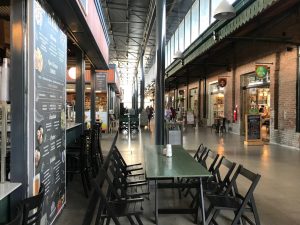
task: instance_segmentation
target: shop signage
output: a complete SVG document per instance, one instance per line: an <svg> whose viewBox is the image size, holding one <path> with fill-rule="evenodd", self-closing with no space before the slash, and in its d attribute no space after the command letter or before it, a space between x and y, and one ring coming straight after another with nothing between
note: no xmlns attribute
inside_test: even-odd
<svg viewBox="0 0 300 225"><path fill-rule="evenodd" d="M258 113L258 115L254 115L248 114L245 119L246 119L246 140L247 142L256 141L261 141L261 117Z"/></svg>
<svg viewBox="0 0 300 225"><path fill-rule="evenodd" d="M97 72L95 75L95 91L103 92L107 92L107 79L106 81L107 73L105 72Z"/></svg>
<svg viewBox="0 0 300 225"><path fill-rule="evenodd" d="M34 176L32 189L34 194L38 193L40 183L43 183L45 187L45 194L42 215L42 220L41 224L53 224L53 222L62 209L65 203L66 183L65 165L66 159L66 143L65 136L66 132L65 125L66 119L65 108L66 102L65 98L66 92L67 50L67 40L66 36L58 26L52 16L42 8L38 1L34 1L33 10L33 36L32 45L34 49L32 56L33 62L33 66L31 74L34 80L34 124L33 128L34 138L34 148L32 152L33 163L32 167Z"/></svg>
<svg viewBox="0 0 300 225"><path fill-rule="evenodd" d="M227 83L227 78L225 77L218 77L218 85L221 87L225 87Z"/></svg>
<svg viewBox="0 0 300 225"><path fill-rule="evenodd" d="M256 70L255 68L256 76L261 79L262 79L266 77L269 72L269 67L265 65L256 65Z"/></svg>

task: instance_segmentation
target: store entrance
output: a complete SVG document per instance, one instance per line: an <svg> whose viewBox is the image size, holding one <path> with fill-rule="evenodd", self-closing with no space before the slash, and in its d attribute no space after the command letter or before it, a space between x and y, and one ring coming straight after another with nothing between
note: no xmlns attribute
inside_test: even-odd
<svg viewBox="0 0 300 225"><path fill-rule="evenodd" d="M241 124L241 134L244 135L245 133L245 114L260 114L262 119L261 123L262 125L261 129L262 139L265 142L269 142L270 136L269 138L270 131L269 133L270 121L270 84L268 80L254 83L255 82L251 82L251 76L248 76L248 81L250 77L250 82L249 82L247 86L243 86L242 91L242 99Z"/></svg>
<svg viewBox="0 0 300 225"><path fill-rule="evenodd" d="M224 88L219 87L217 83L213 83L215 84L211 84L210 86L209 109L208 126L212 126L212 125L217 123L217 120L221 119L219 118L224 118Z"/></svg>

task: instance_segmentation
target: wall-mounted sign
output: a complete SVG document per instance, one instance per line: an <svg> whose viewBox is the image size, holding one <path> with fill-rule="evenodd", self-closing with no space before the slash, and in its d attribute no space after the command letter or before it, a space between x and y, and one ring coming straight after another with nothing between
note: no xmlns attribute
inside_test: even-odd
<svg viewBox="0 0 300 225"><path fill-rule="evenodd" d="M269 68L270 69L268 66L264 65L256 65L255 72L257 77L261 79L265 78L269 72Z"/></svg>
<svg viewBox="0 0 300 225"><path fill-rule="evenodd" d="M106 81L107 73L105 72L97 72L95 75L95 91L103 92L107 92L107 79Z"/></svg>
<svg viewBox="0 0 300 225"><path fill-rule="evenodd" d="M225 77L218 77L218 85L221 87L225 87L227 83L227 78Z"/></svg>
<svg viewBox="0 0 300 225"><path fill-rule="evenodd" d="M33 165L29 166L33 173L33 193L38 194L40 183L44 183L45 191L44 204L43 204L41 224L52 224L57 216L61 212L66 200L66 138L65 140L66 132L66 115L65 111L67 56L67 40L66 36L57 24L52 16L40 5L38 1L34 1L33 6L33 23L29 26L33 28L33 38L30 40L34 50L29 56L33 62L33 67L29 74L34 81L34 95L32 100L34 107L34 124L32 132L34 135L34 147L30 152L33 159Z"/></svg>

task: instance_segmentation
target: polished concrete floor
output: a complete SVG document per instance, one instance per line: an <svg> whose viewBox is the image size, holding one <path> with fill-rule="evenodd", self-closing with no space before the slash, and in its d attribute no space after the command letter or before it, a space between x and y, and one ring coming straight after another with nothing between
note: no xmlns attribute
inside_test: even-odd
<svg viewBox="0 0 300 225"><path fill-rule="evenodd" d="M201 142L202 143L220 154L224 155L230 160L242 165L252 171L261 174L261 178L254 194L262 225L300 225L300 181L299 177L300 169L300 151L276 145L252 146L244 146L243 141L243 137L236 135L227 133L222 135L217 134L206 128L202 128L196 129L188 126L183 133L183 145L192 155ZM77 225L81 224L87 203L87 199L84 197L80 178L76 178L67 186L67 203L66 207L55 224L70 225ZM144 129L135 137L129 141L127 137L120 135L118 140L117 145L129 164L136 162L143 161L143 145L154 144L153 126L151 129ZM191 199L178 200L178 195L177 191L168 190L159 192L159 200L161 204L166 206L187 205ZM166 225L193 224L193 217L190 215L159 215L159 224ZM145 225L153 224L154 194L151 193L150 200L146 200L143 204L144 212L142 219ZM102 140L102 145L104 150L108 150L113 134L104 134ZM227 219L232 216L228 214L224 214L220 221L220 225L230 224ZM127 220L122 220L122 224L130 224Z"/></svg>

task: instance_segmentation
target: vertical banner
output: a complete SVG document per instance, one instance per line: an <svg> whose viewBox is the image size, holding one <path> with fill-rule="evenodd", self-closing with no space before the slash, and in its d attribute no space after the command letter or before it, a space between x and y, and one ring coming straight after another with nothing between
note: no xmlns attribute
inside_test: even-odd
<svg viewBox="0 0 300 225"><path fill-rule="evenodd" d="M107 73L105 72L97 72L95 75L95 91L103 92L107 92Z"/></svg>
<svg viewBox="0 0 300 225"><path fill-rule="evenodd" d="M41 183L45 185L45 196L43 210L42 220L41 224L52 224L56 217L60 212L65 203L66 181L65 166L66 160L66 156L65 124L66 120L65 107L65 97L67 61L67 40L65 35L51 16L37 1L34 1L33 9L34 33L33 31L34 61L34 67L32 73L34 77L34 118L35 122L34 127L34 161L33 195L37 194Z"/></svg>

